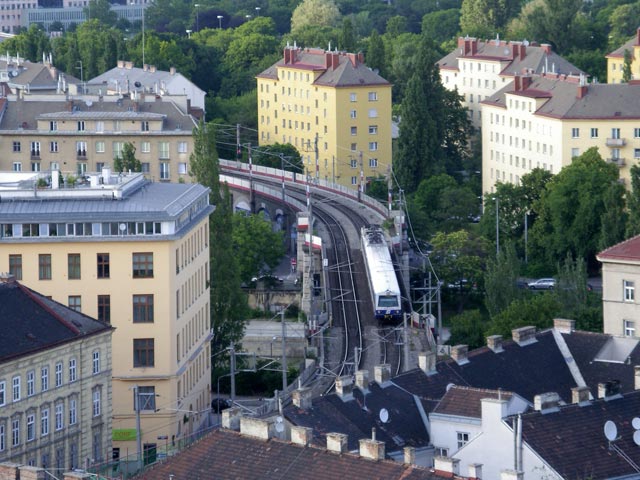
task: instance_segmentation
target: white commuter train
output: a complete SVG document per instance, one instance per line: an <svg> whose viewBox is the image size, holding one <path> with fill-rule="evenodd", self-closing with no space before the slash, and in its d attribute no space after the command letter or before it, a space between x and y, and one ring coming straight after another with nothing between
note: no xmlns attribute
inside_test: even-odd
<svg viewBox="0 0 640 480"><path fill-rule="evenodd" d="M400 290L387 243L382 229L378 226L361 227L361 244L367 271L368 281L373 301L375 317L379 319L393 319L400 318L402 314L402 303Z"/></svg>

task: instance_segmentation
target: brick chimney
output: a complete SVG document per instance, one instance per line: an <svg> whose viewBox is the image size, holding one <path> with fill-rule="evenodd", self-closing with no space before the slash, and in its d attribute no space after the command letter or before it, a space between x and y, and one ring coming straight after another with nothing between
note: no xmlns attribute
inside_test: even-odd
<svg viewBox="0 0 640 480"><path fill-rule="evenodd" d="M467 355L468 353L468 345L456 345L451 347L451 351L450 355L453 360L460 365L465 364L469 362Z"/></svg>
<svg viewBox="0 0 640 480"><path fill-rule="evenodd" d="M471 39L467 37L464 40L464 46L463 55L466 56L471 52Z"/></svg>
<svg viewBox="0 0 640 480"><path fill-rule="evenodd" d="M291 63L291 48L287 46L284 50L284 63L287 64Z"/></svg>
<svg viewBox="0 0 640 480"><path fill-rule="evenodd" d="M578 387L574 387L571 389L572 401L573 404L578 404L586 402L589 402L590 398L590 392L589 387L585 386Z"/></svg>
<svg viewBox="0 0 640 480"><path fill-rule="evenodd" d="M129 61L126 61L124 64L124 68L130 70L133 68L133 62Z"/></svg>
<svg viewBox="0 0 640 480"><path fill-rule="evenodd" d="M459 476L459 469L460 459L447 457L436 456L434 459L434 466L435 474L447 478L451 478L453 473L453 476Z"/></svg>
<svg viewBox="0 0 640 480"><path fill-rule="evenodd" d="M302 387L297 389L292 392L292 401L295 406L301 409L306 410L312 408L312 397L313 393L311 389L307 387Z"/></svg>
<svg viewBox="0 0 640 480"><path fill-rule="evenodd" d="M233 408L226 409L222 411L222 421L221 419L222 427L224 428L236 431L240 431L240 419L242 415L241 409L237 407L231 407Z"/></svg>
<svg viewBox="0 0 640 480"><path fill-rule="evenodd" d="M521 346L524 346L533 343L537 341L535 335L537 329L533 326L526 326L512 330L512 336L513 340Z"/></svg>
<svg viewBox="0 0 640 480"><path fill-rule="evenodd" d="M264 440L268 440L274 436L274 424L266 420L250 417L246 417L242 416L240 420L240 433L244 435Z"/></svg>
<svg viewBox="0 0 640 480"><path fill-rule="evenodd" d="M551 54L552 52L552 48L551 44L544 43L540 45L540 46L545 53L547 54Z"/></svg>
<svg viewBox="0 0 640 480"><path fill-rule="evenodd" d="M586 85L578 85L577 90L576 98L578 99L582 99L583 98L587 95L588 91L588 86Z"/></svg>
<svg viewBox="0 0 640 480"><path fill-rule="evenodd" d="M364 54L363 52L359 52L357 55L357 61L359 64L363 64L365 63Z"/></svg>
<svg viewBox="0 0 640 480"><path fill-rule="evenodd" d="M475 463L471 463L468 467L468 480L482 480L482 464Z"/></svg>
<svg viewBox="0 0 640 480"><path fill-rule="evenodd" d="M73 100L68 100L66 103L67 111L72 113L74 104Z"/></svg>
<svg viewBox="0 0 640 480"><path fill-rule="evenodd" d="M291 442L295 444L306 446L310 444L313 436L313 429L308 427L296 426L291 426Z"/></svg>
<svg viewBox="0 0 640 480"><path fill-rule="evenodd" d="M331 67L333 70L337 69L340 63L339 53L337 52L333 52L331 55Z"/></svg>
<svg viewBox="0 0 640 480"><path fill-rule="evenodd" d="M415 463L415 447L413 447L407 446L409 447L404 447L403 451L404 457L404 463L408 465L416 464Z"/></svg>
<svg viewBox="0 0 640 480"><path fill-rule="evenodd" d="M522 44L520 44L519 47L519 56L520 60L523 60L526 56L526 45Z"/></svg>
<svg viewBox="0 0 640 480"><path fill-rule="evenodd" d="M518 57L519 45L518 43L512 43L514 42L510 43L511 51L511 59L514 60Z"/></svg>
<svg viewBox="0 0 640 480"><path fill-rule="evenodd" d="M351 398L352 394L353 384L353 378L350 376L342 376L337 378L335 384L336 394L342 399L346 399L346 397Z"/></svg>
<svg viewBox="0 0 640 480"><path fill-rule="evenodd" d="M636 45L640 46L640 27L638 27L636 33Z"/></svg>
<svg viewBox="0 0 640 480"><path fill-rule="evenodd" d="M502 335L491 335L486 338L487 347L495 353L499 353L503 352L503 339Z"/></svg>
<svg viewBox="0 0 640 480"><path fill-rule="evenodd" d="M388 364L384 364L382 365L378 365L374 366L374 378L375 382L381 385L386 382L390 379L391 366Z"/></svg>
<svg viewBox="0 0 640 480"><path fill-rule="evenodd" d="M575 329L575 320L556 318L554 321L554 329L561 333L566 333L571 334Z"/></svg>
<svg viewBox="0 0 640 480"><path fill-rule="evenodd" d="M528 89L532 82L532 77L530 76L524 76L521 78L522 88L523 91Z"/></svg>
<svg viewBox="0 0 640 480"><path fill-rule="evenodd" d="M117 68L124 68L125 64L126 63L122 60L118 60L117 63Z"/></svg>
<svg viewBox="0 0 640 480"><path fill-rule="evenodd" d="M611 397L615 395L620 394L621 389L619 380L614 380L602 383L598 383L598 398L603 399L601 398L606 398Z"/></svg>
<svg viewBox="0 0 640 480"><path fill-rule="evenodd" d="M154 65L149 65L149 70L151 73L155 73L156 71L156 66Z"/></svg>
<svg viewBox="0 0 640 480"><path fill-rule="evenodd" d="M435 352L423 352L418 355L418 365L421 370L426 374L432 374L436 372L436 356Z"/></svg>
<svg viewBox="0 0 640 480"><path fill-rule="evenodd" d="M176 74L176 68L172 66L169 71L171 76Z"/></svg>
<svg viewBox="0 0 640 480"><path fill-rule="evenodd" d="M356 386L362 390L366 390L368 389L369 381L369 371L367 370L357 370L356 373L355 377L356 381Z"/></svg>
<svg viewBox="0 0 640 480"><path fill-rule="evenodd" d="M364 438L359 440L359 452L361 457L372 460L383 460L385 457L385 446L384 442L376 440L375 428L372 429L372 439Z"/></svg>
<svg viewBox="0 0 640 480"><path fill-rule="evenodd" d="M521 80L523 78L519 75L515 75L514 78L514 91L521 91L522 89L522 85Z"/></svg>
<svg viewBox="0 0 640 480"><path fill-rule="evenodd" d="M548 393L539 394L534 396L534 408L536 411L547 412L551 410L555 410L559 406L560 400L560 396L555 392L546 392Z"/></svg>
<svg viewBox="0 0 640 480"><path fill-rule="evenodd" d="M326 434L326 438L327 444L326 446L327 450L336 453L344 453L347 451L348 441L348 436L345 434L332 432Z"/></svg>
<svg viewBox="0 0 640 480"><path fill-rule="evenodd" d="M634 368L634 389L636 390L640 390L640 365L635 365Z"/></svg>

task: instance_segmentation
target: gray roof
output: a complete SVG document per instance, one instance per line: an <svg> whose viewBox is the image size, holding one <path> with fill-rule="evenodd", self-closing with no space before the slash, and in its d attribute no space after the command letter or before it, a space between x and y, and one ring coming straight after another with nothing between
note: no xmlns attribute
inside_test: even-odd
<svg viewBox="0 0 640 480"><path fill-rule="evenodd" d="M635 35L620 47L612 52L606 55L606 58L613 58L617 57L623 59L625 50L629 50L633 57L633 47L640 45L638 41L637 35Z"/></svg>
<svg viewBox="0 0 640 480"><path fill-rule="evenodd" d="M460 46L437 62L441 69L459 70L458 62L459 58L493 61L499 61L502 67L501 76L511 76L525 72L541 74L546 71L551 71L564 74L579 74L584 72L554 52L547 46L542 46L529 44L525 46L522 42L488 41L477 41L477 49L475 54L463 55ZM524 47L526 53L522 59L519 55L512 56L512 48Z"/></svg>
<svg viewBox="0 0 640 480"><path fill-rule="evenodd" d="M43 201L38 197L28 200L11 200L6 198L11 194L4 194L0 206L0 223L76 222L157 221L173 221L190 208L194 202L208 192L207 188L199 184L163 183L145 182L143 186L120 200L112 200L111 193L103 199L47 199ZM199 215L211 213L213 207L209 207L196 213Z"/></svg>
<svg viewBox="0 0 640 480"><path fill-rule="evenodd" d="M532 82L525 90L515 91L513 83L507 86L488 98L482 103L505 107L507 93L530 98L547 99L537 111L535 115L542 115L555 118L572 119L635 119L640 118L640 85L632 84L593 84L586 85L586 92L582 98L578 98L579 78L550 74L530 77Z"/></svg>
<svg viewBox="0 0 640 480"><path fill-rule="evenodd" d="M0 285L0 326L2 330L0 337L0 361L5 361L82 338L82 337L112 330L109 325L77 312L42 295L22 285L16 281L2 281Z"/></svg>
<svg viewBox="0 0 640 480"><path fill-rule="evenodd" d="M121 67L117 66L93 78L87 82L89 86L97 87L101 85L105 85L109 88L115 89L117 82L123 89L128 81L131 88L138 82L148 90L156 87L160 88L163 83L167 90L171 90L171 84L178 79L194 83L178 72L171 72L159 70L152 67L145 69L131 66L129 61L124 63L128 66ZM194 88L204 93L200 88L193 84ZM175 93L183 93L181 92L172 92Z"/></svg>

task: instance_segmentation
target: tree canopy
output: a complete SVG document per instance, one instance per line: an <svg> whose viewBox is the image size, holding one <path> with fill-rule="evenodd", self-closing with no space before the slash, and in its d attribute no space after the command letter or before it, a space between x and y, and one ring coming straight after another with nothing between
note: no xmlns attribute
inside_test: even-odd
<svg viewBox="0 0 640 480"><path fill-rule="evenodd" d="M291 32L299 31L309 26L326 27L333 27L339 24L341 15L338 7L333 0L304 0L294 9L291 20Z"/></svg>

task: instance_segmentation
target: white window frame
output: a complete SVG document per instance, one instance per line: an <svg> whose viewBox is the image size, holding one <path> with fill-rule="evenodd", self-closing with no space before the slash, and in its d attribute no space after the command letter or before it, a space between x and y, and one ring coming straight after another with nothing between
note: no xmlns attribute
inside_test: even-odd
<svg viewBox="0 0 640 480"><path fill-rule="evenodd" d="M32 370L27 372L26 378L27 382L27 397L29 397L35 395L35 372L36 371Z"/></svg>
<svg viewBox="0 0 640 480"><path fill-rule="evenodd" d="M357 111L355 110L351 110L350 113L350 118L352 119L356 119L357 117Z"/></svg>
<svg viewBox="0 0 640 480"><path fill-rule="evenodd" d="M184 141L179 141L177 144L177 150L179 154L184 154L188 153L188 142Z"/></svg>
<svg viewBox="0 0 640 480"><path fill-rule="evenodd" d="M16 447L20 445L20 420L18 419L12 419L12 447Z"/></svg>
<svg viewBox="0 0 640 480"><path fill-rule="evenodd" d="M41 368L41 390L42 392L50 390L49 389L49 388L48 365Z"/></svg>
<svg viewBox="0 0 640 480"><path fill-rule="evenodd" d="M71 358L70 360L69 358L69 382L71 383L77 380L77 361L75 358Z"/></svg>
<svg viewBox="0 0 640 480"><path fill-rule="evenodd" d="M71 398L69 402L69 425L75 425L77 422L77 401L75 398Z"/></svg>
<svg viewBox="0 0 640 480"><path fill-rule="evenodd" d="M169 180L170 178L170 163L168 162L160 162L159 166L160 170L160 179L163 180Z"/></svg>
<svg viewBox="0 0 640 480"><path fill-rule="evenodd" d="M378 149L378 142L369 142L369 151L377 151Z"/></svg>
<svg viewBox="0 0 640 480"><path fill-rule="evenodd" d="M26 440L27 442L35 440L35 414L29 414L26 418Z"/></svg>
<svg viewBox="0 0 640 480"><path fill-rule="evenodd" d="M59 151L59 146L58 141L50 141L50 152L53 153L58 153Z"/></svg>
<svg viewBox="0 0 640 480"><path fill-rule="evenodd" d="M377 135L378 133L378 126L376 125L370 125L368 128L368 133L372 135Z"/></svg>
<svg viewBox="0 0 640 480"><path fill-rule="evenodd" d="M20 401L21 397L21 377L19 376L14 376L12 379L12 401L15 402Z"/></svg>
<svg viewBox="0 0 640 480"><path fill-rule="evenodd" d="M626 302L634 302L635 300L635 285L633 281L623 280L623 300Z"/></svg>
<svg viewBox="0 0 640 480"><path fill-rule="evenodd" d="M374 92L368 92L368 101L377 101L378 99L378 97L377 92L373 91Z"/></svg>
<svg viewBox="0 0 640 480"><path fill-rule="evenodd" d="M580 134L580 129L576 127L573 127L571 130L571 138L579 138Z"/></svg>
<svg viewBox="0 0 640 480"><path fill-rule="evenodd" d="M63 363L58 361L55 365L55 387L57 388L62 386L63 382Z"/></svg>
<svg viewBox="0 0 640 480"><path fill-rule="evenodd" d="M6 403L6 382L4 381L0 381L0 406L4 406Z"/></svg>
<svg viewBox="0 0 640 480"><path fill-rule="evenodd" d="M469 442L469 432L456 432L457 434L457 444L459 450L461 448Z"/></svg>
<svg viewBox="0 0 640 480"><path fill-rule="evenodd" d="M95 143L95 147L96 153L105 153L106 149L106 145L104 141L96 141Z"/></svg>
<svg viewBox="0 0 640 480"><path fill-rule="evenodd" d="M95 350L92 354L92 374L95 375L100 373L100 352L99 350Z"/></svg>
<svg viewBox="0 0 640 480"><path fill-rule="evenodd" d="M350 94L350 102L356 102L357 100L357 94L353 92L351 93Z"/></svg>
<svg viewBox="0 0 640 480"><path fill-rule="evenodd" d="M64 403L60 403L55 406L55 430L58 431L63 429L64 427Z"/></svg>
<svg viewBox="0 0 640 480"><path fill-rule="evenodd" d="M378 118L378 110L374 108L368 110L368 118Z"/></svg>
<svg viewBox="0 0 640 480"><path fill-rule="evenodd" d="M166 160L170 159L170 142L165 141L162 141L158 142L158 158L161 159Z"/></svg>
<svg viewBox="0 0 640 480"><path fill-rule="evenodd" d="M40 424L41 432L41 436L47 436L49 433L49 408L45 408L41 410L41 426Z"/></svg>
<svg viewBox="0 0 640 480"><path fill-rule="evenodd" d="M99 388L95 388L92 394L92 409L93 417L97 417L101 415L101 392Z"/></svg>
<svg viewBox="0 0 640 480"><path fill-rule="evenodd" d="M151 151L151 142L146 141L142 141L144 142L141 142L141 153L150 153Z"/></svg>

